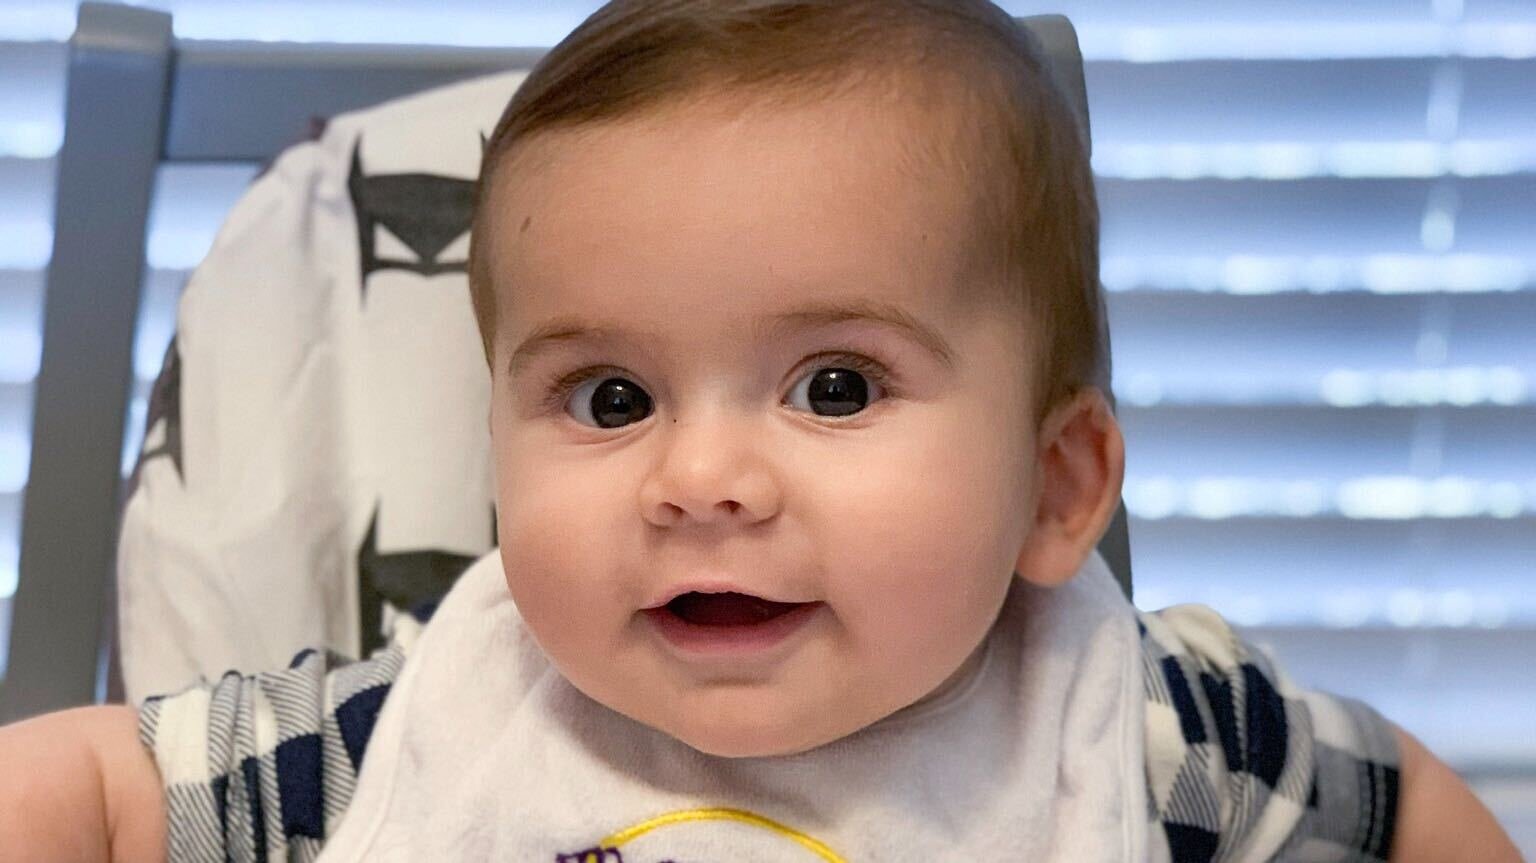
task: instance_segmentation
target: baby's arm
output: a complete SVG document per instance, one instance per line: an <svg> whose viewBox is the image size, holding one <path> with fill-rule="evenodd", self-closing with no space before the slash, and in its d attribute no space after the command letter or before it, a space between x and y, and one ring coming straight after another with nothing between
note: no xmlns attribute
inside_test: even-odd
<svg viewBox="0 0 1536 863"><path fill-rule="evenodd" d="M1510 839L1460 778L1412 737L1368 705L1351 698L1296 687L1267 651L1244 641L1220 615L1203 605L1183 605L1139 614L1147 682L1147 770L1156 818L1163 830L1152 833L1153 842L1167 847L1161 859L1331 861L1363 863L1456 863L1462 861L1517 863L1521 858Z"/></svg>
<svg viewBox="0 0 1536 863"><path fill-rule="evenodd" d="M138 712L122 704L61 711L0 728L0 863L15 861L160 861L166 858L166 810L157 768L138 736Z"/></svg>
<svg viewBox="0 0 1536 863"><path fill-rule="evenodd" d="M1521 856L1509 837L1497 823L1489 810L1476 798L1463 780L1411 735L1399 728L1395 728L1402 757L1400 798L1397 815L1396 834L1390 859L1392 863L1450 863L1454 861L1481 861L1485 863L1519 863Z"/></svg>

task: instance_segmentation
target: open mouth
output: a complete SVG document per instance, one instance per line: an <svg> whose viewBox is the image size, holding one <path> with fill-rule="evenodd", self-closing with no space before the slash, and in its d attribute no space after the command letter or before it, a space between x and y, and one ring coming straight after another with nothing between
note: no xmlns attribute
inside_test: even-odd
<svg viewBox="0 0 1536 863"><path fill-rule="evenodd" d="M780 603L736 592L716 593L691 592L680 595L664 606L667 612L688 623L699 626L749 626L766 622L792 611L809 603Z"/></svg>
<svg viewBox="0 0 1536 863"><path fill-rule="evenodd" d="M824 602L777 602L737 592L708 593L692 592L680 595L664 605L646 609L643 613L655 632L687 659L711 662L756 660L773 656L771 649L790 640L795 634L809 628L811 622L819 618Z"/></svg>

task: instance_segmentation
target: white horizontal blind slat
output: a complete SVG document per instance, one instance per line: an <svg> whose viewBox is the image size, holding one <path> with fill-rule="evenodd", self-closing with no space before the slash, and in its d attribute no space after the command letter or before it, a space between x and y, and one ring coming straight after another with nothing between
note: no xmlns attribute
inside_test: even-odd
<svg viewBox="0 0 1536 863"><path fill-rule="evenodd" d="M62 141L62 118L67 50L62 42L0 42L0 157L21 157L38 158L52 156ZM0 40L8 38L1 23ZM9 8L3 19L11 20ZM0 189L8 189L8 184L0 183Z"/></svg>

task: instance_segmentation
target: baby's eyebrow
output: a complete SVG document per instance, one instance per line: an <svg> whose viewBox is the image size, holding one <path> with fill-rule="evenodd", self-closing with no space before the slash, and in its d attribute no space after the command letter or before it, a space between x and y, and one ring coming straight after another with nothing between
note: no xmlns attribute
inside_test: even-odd
<svg viewBox="0 0 1536 863"><path fill-rule="evenodd" d="M847 322L867 322L894 329L926 350L952 371L955 366L955 352L939 331L898 306L874 301L818 301L790 310L759 319L752 330L759 343L775 340L792 331L825 327ZM561 316L550 320L533 329L510 355L508 370L510 376L517 377L534 358L563 344L606 341L632 343L654 341L654 335L633 332L622 326L589 322L577 316Z"/></svg>

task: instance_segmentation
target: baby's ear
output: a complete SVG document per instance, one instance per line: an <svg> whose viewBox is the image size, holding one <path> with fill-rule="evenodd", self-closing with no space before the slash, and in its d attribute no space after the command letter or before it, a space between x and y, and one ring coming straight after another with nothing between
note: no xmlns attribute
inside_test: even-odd
<svg viewBox="0 0 1536 863"><path fill-rule="evenodd" d="M1032 520L1014 571L1022 578L1043 587L1055 587L1070 581L1100 539L1118 508L1124 476L1124 444L1118 424L1101 390L1088 387L1052 411L1042 424L1036 450Z"/></svg>

